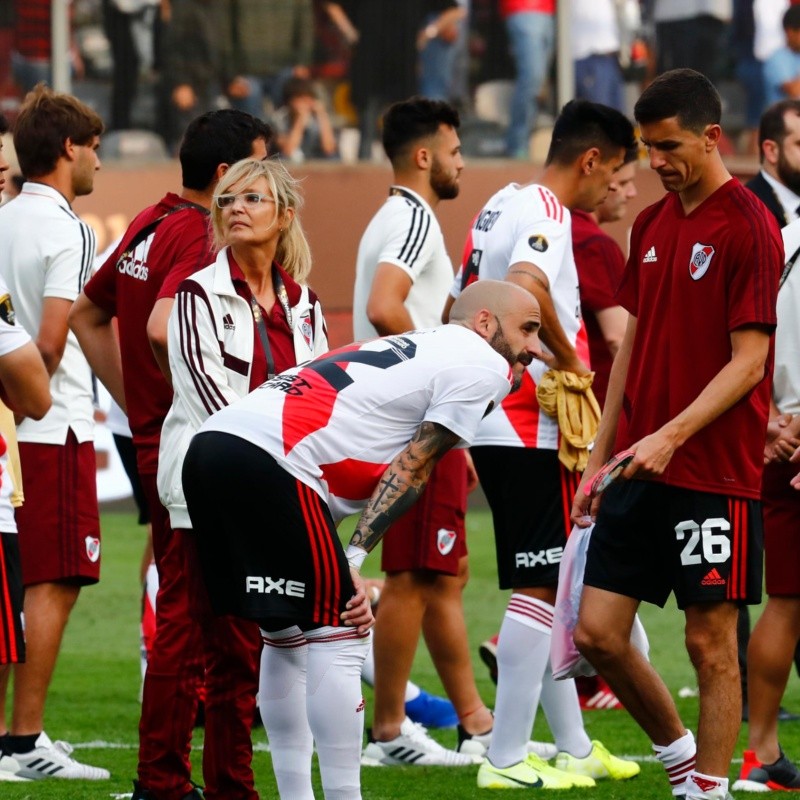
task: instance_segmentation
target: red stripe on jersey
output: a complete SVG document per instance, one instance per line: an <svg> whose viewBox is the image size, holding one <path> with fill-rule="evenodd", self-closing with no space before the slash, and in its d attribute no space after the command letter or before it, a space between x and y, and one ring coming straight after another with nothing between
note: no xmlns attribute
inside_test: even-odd
<svg viewBox="0 0 800 800"><path fill-rule="evenodd" d="M545 206L546 213L548 217L560 223L563 223L564 211L563 207L553 194L541 186L538 189L542 200Z"/></svg>
<svg viewBox="0 0 800 800"><path fill-rule="evenodd" d="M376 485L389 464L362 461L355 459L345 459L339 462L328 464L321 464L320 469L331 493L340 498L350 500L362 500L370 497Z"/></svg>
<svg viewBox="0 0 800 800"><path fill-rule="evenodd" d="M463 291L467 286L479 279L479 264L473 263L472 254L474 249L473 234L473 226L480 215L480 211L475 217L470 225L462 254L460 273L461 277L460 289Z"/></svg>
<svg viewBox="0 0 800 800"><path fill-rule="evenodd" d="M327 426L332 414L338 391L316 371L307 367L297 373L294 384L297 388L298 394L287 394L282 417L284 453L288 454L295 446L307 436ZM333 353L343 353L360 349L360 345L354 344L336 350L326 356L331 362ZM341 362L341 369L346 371L348 362Z"/></svg>
<svg viewBox="0 0 800 800"><path fill-rule="evenodd" d="M538 443L538 429L540 412L536 395L536 386L530 374L526 371L523 376L522 382L519 390L507 396L502 403L502 409L515 432L525 447L536 447Z"/></svg>
<svg viewBox="0 0 800 800"><path fill-rule="evenodd" d="M587 366L591 366L590 354L588 338L588 333L586 328L585 321L581 319L580 327L576 337L575 346L576 354Z"/></svg>
<svg viewBox="0 0 800 800"><path fill-rule="evenodd" d="M8 582L8 573L4 549L0 545L0 585L3 591L3 605L6 610L0 631L0 664L15 663L19 660L16 645L15 629L12 606Z"/></svg>

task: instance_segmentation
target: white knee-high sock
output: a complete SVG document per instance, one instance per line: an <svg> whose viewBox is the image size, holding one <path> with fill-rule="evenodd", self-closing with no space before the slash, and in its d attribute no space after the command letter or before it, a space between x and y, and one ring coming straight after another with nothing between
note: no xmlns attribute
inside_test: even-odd
<svg viewBox="0 0 800 800"><path fill-rule="evenodd" d="M364 722L364 705L360 680L363 661L371 644L369 636L359 636L354 629L323 627L305 633L309 642L307 701L308 719L316 745L324 793L326 800L360 800L360 761Z"/></svg>
<svg viewBox="0 0 800 800"><path fill-rule="evenodd" d="M497 649L498 675L494 724L488 758L496 767L506 767L524 760L527 754L526 744L529 740L541 691L543 675L549 662L550 636L554 608L545 602L520 594L512 594L501 627Z"/></svg>
<svg viewBox="0 0 800 800"><path fill-rule="evenodd" d="M541 694L541 704L559 751L566 752L578 758L584 758L591 752L592 744L584 728L583 720L574 680L554 680L549 662L543 678Z"/></svg>
<svg viewBox="0 0 800 800"><path fill-rule="evenodd" d="M672 794L677 797L686 796L686 789L687 779L694 769L696 757L696 745L694 737L691 731L687 731L682 737L665 746L652 745L656 756L665 768L672 790Z"/></svg>
<svg viewBox="0 0 800 800"><path fill-rule="evenodd" d="M276 632L261 632L265 646L262 650L259 689L259 708L269 739L270 749L280 797L289 800L314 800L311 778L311 762L313 751L313 740L306 713L306 695L308 644L300 628L296 626Z"/></svg>

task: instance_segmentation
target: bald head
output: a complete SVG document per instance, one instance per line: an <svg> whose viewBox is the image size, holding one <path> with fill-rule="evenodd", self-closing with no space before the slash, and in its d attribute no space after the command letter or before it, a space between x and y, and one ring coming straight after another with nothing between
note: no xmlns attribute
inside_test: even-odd
<svg viewBox="0 0 800 800"><path fill-rule="evenodd" d="M534 296L521 286L505 281L479 280L466 288L452 306L450 313L450 322L471 329L509 362L513 376L512 391L519 389L525 369L534 358L542 358L538 338L540 324L540 307Z"/></svg>
<svg viewBox="0 0 800 800"><path fill-rule="evenodd" d="M505 281L487 280L479 280L466 287L454 303L450 311L450 322L473 328L476 316L482 311L487 311L495 317L500 318L511 312L524 314L526 310L534 311L538 320L539 316L539 305L534 296L519 285Z"/></svg>

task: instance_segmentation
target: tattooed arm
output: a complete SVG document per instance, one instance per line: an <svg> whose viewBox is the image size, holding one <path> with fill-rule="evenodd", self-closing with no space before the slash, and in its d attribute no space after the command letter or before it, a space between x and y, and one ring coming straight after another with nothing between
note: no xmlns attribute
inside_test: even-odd
<svg viewBox="0 0 800 800"><path fill-rule="evenodd" d="M423 422L408 445L393 460L383 474L359 520L346 552L356 593L341 616L345 625L357 627L359 631L364 633L375 623L360 573L360 567L368 552L372 550L382 538L389 526L408 510L419 497L424 489L435 465L441 457L459 441L460 437L437 423Z"/></svg>
<svg viewBox="0 0 800 800"><path fill-rule="evenodd" d="M436 422L423 422L408 445L394 459L383 474L357 524L348 549L355 547L370 552L381 539L390 525L409 509L422 493L437 461L459 441L460 437Z"/></svg>

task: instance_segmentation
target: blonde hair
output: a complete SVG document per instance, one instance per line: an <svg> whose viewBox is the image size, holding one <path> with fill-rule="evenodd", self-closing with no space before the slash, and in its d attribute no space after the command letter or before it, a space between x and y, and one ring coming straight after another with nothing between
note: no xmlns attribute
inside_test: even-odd
<svg viewBox="0 0 800 800"><path fill-rule="evenodd" d="M293 177L279 160L273 158L262 160L247 158L233 164L222 177L215 188L211 210L214 245L219 249L226 245L222 219L222 211L217 205L216 200L219 195L231 193L234 187L248 187L261 177L266 178L274 199L276 218L288 208L296 212L291 220L286 220L278 242L275 259L295 281L305 283L311 271L311 253L298 213L304 202L299 190L299 180Z"/></svg>

